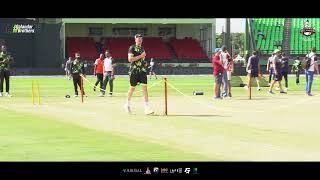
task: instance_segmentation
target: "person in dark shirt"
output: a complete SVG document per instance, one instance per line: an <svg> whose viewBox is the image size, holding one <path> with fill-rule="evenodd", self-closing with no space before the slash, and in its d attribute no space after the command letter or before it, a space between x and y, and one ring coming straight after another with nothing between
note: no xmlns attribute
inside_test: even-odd
<svg viewBox="0 0 320 180"><path fill-rule="evenodd" d="M296 85L299 85L300 84L299 75L300 77L300 72L302 69L302 63L299 59L299 56L297 56L295 61L294 62L292 66L292 70L296 75Z"/></svg>
<svg viewBox="0 0 320 180"><path fill-rule="evenodd" d="M142 43L143 39L141 34L136 34L135 37L135 44L131 46L130 47L128 51L128 60L131 64L130 65L129 71L130 83L130 88L128 92L127 102L124 106L125 110L127 113L131 113L131 99L136 86L136 85L141 84L142 86L142 90L144 98L144 113L147 115L154 114L154 112L150 109L149 104L148 96L147 81L147 74L146 65L145 61L146 53L143 47L142 48Z"/></svg>
<svg viewBox="0 0 320 180"><path fill-rule="evenodd" d="M275 82L278 82L280 90L280 93L286 93L283 89L281 83L282 77L281 72L281 68L282 64L281 61L280 57L281 59L281 54L280 50L276 49L275 51L274 49L274 54L275 54L273 59L272 61L272 65L274 68L274 72L273 81L272 81L270 86L268 92L269 95L274 94L272 91L272 90L274 86Z"/></svg>
<svg viewBox="0 0 320 180"><path fill-rule="evenodd" d="M85 71L84 64L80 59L80 53L75 53L75 58L72 64L71 68L71 72L73 80L74 89L75 93L74 97L78 97L78 90L77 86L79 86L80 90L81 91L82 91L80 82L81 78L80 74L81 75L85 76ZM84 91L83 90L83 95L85 95Z"/></svg>
<svg viewBox="0 0 320 180"><path fill-rule="evenodd" d="M13 57L7 51L7 49L5 45L3 45L1 46L0 61L0 97L4 96L3 95L3 86L4 80L6 83L6 95L7 97L11 97L10 92L9 94L10 87L9 89L10 69L10 64L13 63Z"/></svg>
<svg viewBox="0 0 320 180"><path fill-rule="evenodd" d="M288 79L289 63L289 58L284 54L286 53L282 53L281 64L282 62L281 69L281 74L283 78L284 76L285 84L285 88L287 89L285 89L287 92L288 88Z"/></svg>
<svg viewBox="0 0 320 180"><path fill-rule="evenodd" d="M257 83L257 90L260 91L260 82L259 78L260 72L260 67L259 58L257 54L257 51L253 51L252 54L253 55L249 57L247 66L246 70L248 74L248 85L252 83L251 82L252 78L255 78ZM248 88L248 86L245 87Z"/></svg>

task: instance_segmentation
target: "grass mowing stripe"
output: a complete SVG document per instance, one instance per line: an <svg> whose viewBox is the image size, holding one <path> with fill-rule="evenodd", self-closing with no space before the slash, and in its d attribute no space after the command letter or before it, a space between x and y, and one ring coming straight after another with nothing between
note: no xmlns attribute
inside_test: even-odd
<svg viewBox="0 0 320 180"><path fill-rule="evenodd" d="M180 161L197 160L208 160L208 157L190 152L184 152L175 149L141 141L138 139L130 139L115 135L84 128L69 124L55 121L47 117L41 117L19 112L8 110L0 109L1 118L0 135L0 160L3 161L138 161L161 161L176 160Z"/></svg>

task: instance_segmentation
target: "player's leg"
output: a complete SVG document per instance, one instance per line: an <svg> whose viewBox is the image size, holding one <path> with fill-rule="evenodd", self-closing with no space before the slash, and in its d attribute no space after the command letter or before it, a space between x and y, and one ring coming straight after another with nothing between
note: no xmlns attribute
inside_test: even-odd
<svg viewBox="0 0 320 180"><path fill-rule="evenodd" d="M226 69L223 74L222 80L223 82L223 92L222 96L225 97L227 96L227 91L228 87L227 82L228 84L227 79L227 74Z"/></svg>
<svg viewBox="0 0 320 180"><path fill-rule="evenodd" d="M6 96L10 96L9 92L10 88L10 71L5 71L4 78L5 78L6 86Z"/></svg>
<svg viewBox="0 0 320 180"><path fill-rule="evenodd" d="M139 81L141 82L143 95L144 97L144 113L147 115L155 113L150 109L149 104L148 92L147 85L147 74L145 74L141 73L139 76Z"/></svg>
<svg viewBox="0 0 320 180"><path fill-rule="evenodd" d="M283 89L282 85L281 81L282 83L282 78L283 74L281 74L283 73L279 74L278 81L280 93L285 93Z"/></svg>
<svg viewBox="0 0 320 180"><path fill-rule="evenodd" d="M96 76L97 78L93 88L94 91L96 91L96 87L99 83L99 74L96 74Z"/></svg>
<svg viewBox="0 0 320 180"><path fill-rule="evenodd" d="M100 90L103 89L103 74L99 74L97 75L99 79L98 78L100 85Z"/></svg>
<svg viewBox="0 0 320 180"><path fill-rule="evenodd" d="M299 85L299 76L300 74L298 70L296 73L296 85Z"/></svg>
<svg viewBox="0 0 320 180"><path fill-rule="evenodd" d="M153 73L156 79L157 79L157 76L154 70Z"/></svg>
<svg viewBox="0 0 320 180"><path fill-rule="evenodd" d="M107 75L110 77L108 77L109 79L109 85L110 91L109 92L109 96L112 96L113 92L113 78L111 77L111 73Z"/></svg>
<svg viewBox="0 0 320 180"><path fill-rule="evenodd" d="M101 96L101 97L105 95L106 88L109 80L109 77L107 73L106 72L103 76L103 86L102 84L103 87L99 96Z"/></svg>
<svg viewBox="0 0 320 180"><path fill-rule="evenodd" d="M309 71L307 71L307 73L305 74L307 74L306 78L309 80L307 80L306 89L306 95L310 96L311 94L311 90L313 78L313 72Z"/></svg>
<svg viewBox="0 0 320 180"><path fill-rule="evenodd" d="M278 80L278 76L274 74L273 75L273 80L271 82L268 92L268 94L274 94L272 90L274 86L274 85Z"/></svg>
<svg viewBox="0 0 320 180"><path fill-rule="evenodd" d="M78 95L78 86L77 88L78 84L78 81L81 79L79 77L75 76L73 76L73 82L75 94L74 96L77 97Z"/></svg>
<svg viewBox="0 0 320 180"><path fill-rule="evenodd" d="M125 105L124 104L124 108L127 113L131 113L131 100L135 89L135 85L136 86L138 82L137 77L137 76L132 74L129 76L130 82L130 87L128 91L127 97L127 101Z"/></svg>
<svg viewBox="0 0 320 180"><path fill-rule="evenodd" d="M260 91L261 90L260 85L260 78L258 74L257 75L255 78L257 85L257 90Z"/></svg>
<svg viewBox="0 0 320 180"><path fill-rule="evenodd" d="M228 87L228 97L232 97L231 92L231 71L228 71L227 73Z"/></svg>
<svg viewBox="0 0 320 180"><path fill-rule="evenodd" d="M286 72L283 74L285 82L285 87L287 91L288 88L288 73Z"/></svg>
<svg viewBox="0 0 320 180"><path fill-rule="evenodd" d="M4 71L0 71L0 95L2 98L3 94L3 90L4 76Z"/></svg>
<svg viewBox="0 0 320 180"><path fill-rule="evenodd" d="M273 73L273 69L270 69L269 72L269 82L268 80L269 87L272 79Z"/></svg>
<svg viewBox="0 0 320 180"><path fill-rule="evenodd" d="M222 75L218 75L213 78L215 78L214 89L214 99L221 99L220 89L222 82Z"/></svg>
<svg viewBox="0 0 320 180"><path fill-rule="evenodd" d="M83 93L84 96L85 94L86 93L82 90L81 83L81 77L79 75L78 79L77 84L79 87L80 91L84 92Z"/></svg>
<svg viewBox="0 0 320 180"><path fill-rule="evenodd" d="M253 74L249 73L247 75L247 85L243 87L247 90L251 87L248 87L251 85L252 75ZM252 71L251 70L251 72L252 72Z"/></svg>

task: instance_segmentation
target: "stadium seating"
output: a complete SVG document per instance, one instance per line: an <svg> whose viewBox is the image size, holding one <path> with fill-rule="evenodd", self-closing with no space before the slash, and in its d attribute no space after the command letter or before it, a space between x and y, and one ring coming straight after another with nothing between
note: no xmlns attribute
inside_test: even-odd
<svg viewBox="0 0 320 180"><path fill-rule="evenodd" d="M182 59L186 60L190 59L208 59L208 58L202 47L200 45L198 41L189 37L187 37L183 39L170 38L170 43L174 50L176 54L178 59Z"/></svg>
<svg viewBox="0 0 320 180"><path fill-rule="evenodd" d="M274 46L277 44L282 44L284 27L284 18L254 18L253 21L253 25L254 33L256 41L256 46L262 53L269 54L276 48L280 49L281 51L282 47L280 46ZM265 39L258 35L259 31L260 31L265 35Z"/></svg>
<svg viewBox="0 0 320 180"><path fill-rule="evenodd" d="M171 59L171 56L165 44L160 37L145 37L143 40L143 46L145 50L147 53L147 58L154 58L158 60L169 59ZM110 49L112 52L113 57L116 59L125 59L127 58L128 50L129 47L134 44L134 39L131 37L120 37L118 38L106 38L104 43L103 50Z"/></svg>
<svg viewBox="0 0 320 180"><path fill-rule="evenodd" d="M290 53L293 54L305 54L309 52L312 47L320 48L320 41L317 37L320 30L320 22L318 18L308 18L310 26L314 28L316 32L314 35L307 37L309 36L303 36L300 32L304 25L304 19L302 18L293 18L292 21L291 35L290 46Z"/></svg>
<svg viewBox="0 0 320 180"><path fill-rule="evenodd" d="M81 58L85 59L86 60L93 60L97 58L98 54L95 44L94 40L90 37L67 37L66 42L67 56L75 57L74 56L76 52L79 52L81 54Z"/></svg>

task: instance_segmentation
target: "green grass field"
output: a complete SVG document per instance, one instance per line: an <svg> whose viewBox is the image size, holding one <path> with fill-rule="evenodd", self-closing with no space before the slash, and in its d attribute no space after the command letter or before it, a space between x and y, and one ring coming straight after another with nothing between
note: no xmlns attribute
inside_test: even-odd
<svg viewBox="0 0 320 180"><path fill-rule="evenodd" d="M164 109L164 86L161 80L149 80L150 105L156 114L152 116L143 115L143 102L141 90L141 86L137 87L132 104L133 114L129 115L124 112L123 106L126 100L126 95L129 85L127 76L117 77L114 82L114 97L97 97L99 92L94 92L91 85L85 81L85 90L88 96L82 104L79 97L74 99L72 80L68 80L62 77L11 77L11 98L5 97L0 97L0 161L320 161L320 131L319 112L320 100L319 91L320 82L317 76L313 85L313 97L304 96L305 80L301 75L301 86L295 85L294 77L290 77L288 94L280 94L274 90L276 94L271 96L267 95L267 87L263 87L261 91L256 91L255 86L252 90L252 100L248 100L248 91L238 85L242 82L238 76L233 78L232 98L219 101L212 100L212 91L213 79L212 76L168 76L168 116L163 115ZM32 80L40 81L41 97L41 105L31 105L31 84ZM204 91L204 96L192 96L194 90ZM88 76L88 80L93 83L96 77ZM67 94L71 95L70 99L64 98ZM266 85L265 79L262 84Z"/></svg>

